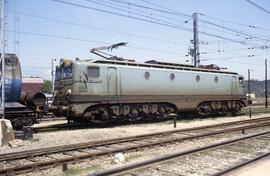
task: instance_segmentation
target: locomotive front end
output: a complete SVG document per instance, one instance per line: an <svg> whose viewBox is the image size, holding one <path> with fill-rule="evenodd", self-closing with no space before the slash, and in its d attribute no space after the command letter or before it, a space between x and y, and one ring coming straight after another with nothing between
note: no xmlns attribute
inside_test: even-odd
<svg viewBox="0 0 270 176"><path fill-rule="evenodd" d="M55 113L54 114L58 116L64 116L73 121L80 122L85 120L87 118L83 118L86 116L90 118L92 117L92 112L87 114L87 109L98 104L106 103L107 99L106 93L107 89L106 84L107 77L104 71L106 68L101 67L97 64L94 63L94 60L74 60L76 61L62 59L59 66L56 67L55 87L54 94L54 99L52 109Z"/></svg>
<svg viewBox="0 0 270 176"><path fill-rule="evenodd" d="M73 63L71 60L61 59L60 62L59 66L56 67L54 89L54 97L52 109L55 115L60 116L69 116L70 106L70 97L72 93L72 86L74 78L73 75Z"/></svg>

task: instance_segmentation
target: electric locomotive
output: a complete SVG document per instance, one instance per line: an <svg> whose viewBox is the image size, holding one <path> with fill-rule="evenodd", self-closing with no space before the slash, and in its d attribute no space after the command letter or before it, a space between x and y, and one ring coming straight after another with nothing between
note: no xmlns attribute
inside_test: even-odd
<svg viewBox="0 0 270 176"><path fill-rule="evenodd" d="M201 68L197 68L190 65L156 62L151 61L147 63L138 63L134 61L113 58L115 59L91 60L72 60L62 59L56 69L54 106L57 110L55 114L67 116L69 120L86 123L107 123L117 121L134 121L146 118L168 118L172 113L195 112L201 115L210 115L231 113L235 113L248 104L244 90L244 77L234 72Z"/></svg>

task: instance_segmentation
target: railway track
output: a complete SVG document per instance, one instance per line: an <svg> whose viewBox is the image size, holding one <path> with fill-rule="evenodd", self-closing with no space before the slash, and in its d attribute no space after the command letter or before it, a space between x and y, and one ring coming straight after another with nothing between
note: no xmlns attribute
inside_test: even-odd
<svg viewBox="0 0 270 176"><path fill-rule="evenodd" d="M99 126L95 125L85 125L74 123L67 123L63 124L56 124L48 126L38 127L34 127L33 130L34 133L38 133L51 132L56 131L69 130L86 129L93 127L99 127ZM133 124L147 123L151 122L158 122L165 121L165 120L155 120L151 121L147 120L149 121L143 121L133 122ZM100 126L101 127L103 128L106 127L110 127L116 125L114 124L106 124L108 125L104 125ZM248 111L247 113L238 113L234 116L249 115ZM117 125L126 125L131 124L128 122L124 122L120 123L117 123ZM53 122L53 119L62 120L67 120L64 118L51 118ZM260 114L257 112L252 112L252 114ZM43 120L46 121L50 121L50 118L46 119L48 120ZM173 120L173 118L170 119L166 121Z"/></svg>
<svg viewBox="0 0 270 176"><path fill-rule="evenodd" d="M270 155L270 130L265 132L259 133L246 136L212 144L190 150L183 151L162 156L152 159L127 165L121 167L105 170L104 171L92 174L89 174L89 176L118 175L126 175L128 176L141 175L208 175L217 176L225 174L254 161L259 159Z"/></svg>
<svg viewBox="0 0 270 176"><path fill-rule="evenodd" d="M241 131L266 127L270 126L270 117L263 118L253 119L242 121L238 121L225 123L192 128L174 130L162 132L136 136L106 140L89 142L77 144L53 147L19 152L2 154L0 156L0 174L14 174L28 172L37 169L41 169L56 166L62 163L74 161L87 158L92 158L100 156L107 156L113 154L113 153L124 152L143 149L151 147L187 141L215 136L233 132Z"/></svg>
<svg viewBox="0 0 270 176"><path fill-rule="evenodd" d="M71 123L65 123L63 124L57 124L48 126L40 127L36 127L32 128L33 132L36 133L51 132L55 131L70 130L82 129L91 128L88 126L83 126L79 124Z"/></svg>

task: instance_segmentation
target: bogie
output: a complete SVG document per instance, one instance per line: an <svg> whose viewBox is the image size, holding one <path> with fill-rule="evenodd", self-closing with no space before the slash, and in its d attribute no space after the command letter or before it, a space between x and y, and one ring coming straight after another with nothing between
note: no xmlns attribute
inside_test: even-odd
<svg viewBox="0 0 270 176"><path fill-rule="evenodd" d="M119 122L128 121L133 122L141 120L160 119L165 119L169 117L171 112L176 112L176 108L172 105L164 103L137 103L135 104L106 104L90 107L84 112L83 117L85 119L92 123L104 124L118 121Z"/></svg>

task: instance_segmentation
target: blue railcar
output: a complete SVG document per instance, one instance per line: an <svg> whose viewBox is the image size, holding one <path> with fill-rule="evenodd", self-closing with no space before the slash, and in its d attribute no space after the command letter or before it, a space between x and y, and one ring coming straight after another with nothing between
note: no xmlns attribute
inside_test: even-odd
<svg viewBox="0 0 270 176"><path fill-rule="evenodd" d="M14 54L6 54L5 61L5 102L15 102L20 100L21 93L22 79L21 67L20 65L19 58ZM0 92L1 94L1 89Z"/></svg>
<svg viewBox="0 0 270 176"><path fill-rule="evenodd" d="M22 72L20 62L18 57L14 54L5 54L5 118L11 120L12 124L14 128L19 129L25 126L30 126L34 124L39 116L43 113L40 109L40 106L45 106L46 102L46 97L42 93L38 92L31 93L30 95L24 95L22 100L21 90L22 88ZM0 93L1 95L1 88Z"/></svg>

